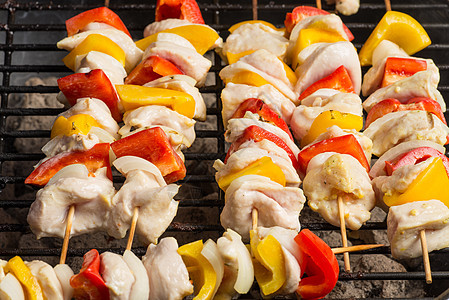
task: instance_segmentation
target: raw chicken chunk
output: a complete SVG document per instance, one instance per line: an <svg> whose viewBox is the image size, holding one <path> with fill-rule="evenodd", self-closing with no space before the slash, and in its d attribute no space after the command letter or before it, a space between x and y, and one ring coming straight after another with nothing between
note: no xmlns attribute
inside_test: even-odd
<svg viewBox="0 0 449 300"><path fill-rule="evenodd" d="M440 200L429 200L427 201L420 201L412 202L401 205L391 207L387 219L387 233L391 246L391 251L394 258L401 259L406 259L418 257L422 255L420 239L420 231L425 229L428 252L449 247L449 209Z"/></svg>
<svg viewBox="0 0 449 300"><path fill-rule="evenodd" d="M335 226L340 226L338 208L337 197L342 196L345 210L344 214L346 226L352 230L358 230L366 221L370 219L370 211L375 207L375 197L371 181L365 168L354 157L344 154L338 154L334 152L326 152L316 155L309 163L306 175L303 182L303 188L311 209L319 213L326 221Z"/></svg>
<svg viewBox="0 0 449 300"><path fill-rule="evenodd" d="M360 5L360 0L326 0L327 5L328 4L336 4L336 10L342 14L347 16L355 14L358 12Z"/></svg>
<svg viewBox="0 0 449 300"><path fill-rule="evenodd" d="M379 157L388 150L396 145L406 141L419 140L428 140L443 145L446 143L449 132L449 128L440 119L430 112L417 110L415 111L400 111L387 114L373 122L364 132L364 135L371 139L373 143L373 154Z"/></svg>
<svg viewBox="0 0 449 300"><path fill-rule="evenodd" d="M225 197L225 205L220 217L221 223L224 228L231 228L241 235L243 240L249 241L249 232L252 228L252 211L255 207L258 211L258 224L265 227L278 226L299 231L300 227L299 220L299 214L302 209L305 202L305 198L301 189L293 187L284 187L266 177L254 175L247 175L235 179L227 189Z"/></svg>
<svg viewBox="0 0 449 300"><path fill-rule="evenodd" d="M162 238L158 245L150 244L145 255L142 260L148 273L150 286L150 292L149 299L156 300L176 300L181 299L193 293L193 286L189 280L189 275L186 267L181 257L177 252L178 244L175 238L172 237Z"/></svg>
<svg viewBox="0 0 449 300"><path fill-rule="evenodd" d="M115 193L112 181L106 175L106 168L101 168L95 172L95 177L90 177L86 167L84 167L85 171L78 174L72 174L71 177L62 177L53 182L51 181L42 189L37 192L36 199L32 204L27 219L31 229L38 239L42 237L57 237L64 238L66 223L66 216L71 205L76 205L70 236L74 236L103 230L107 230L108 222L111 206L111 200Z"/></svg>
<svg viewBox="0 0 449 300"><path fill-rule="evenodd" d="M101 69L106 75L109 79L113 85L124 84L124 78L128 75L121 63L111 56L101 52L95 51L91 51L84 55L79 55L76 57L75 66L76 73L88 73L93 70L97 69Z"/></svg>
<svg viewBox="0 0 449 300"><path fill-rule="evenodd" d="M26 262L26 265L30 270L33 275L38 281L42 289L45 299L63 300L63 290L54 270L50 265L40 260L35 260L30 262Z"/></svg>
<svg viewBox="0 0 449 300"><path fill-rule="evenodd" d="M446 112L446 105L441 94L434 85L433 74L431 71L421 71L409 77L394 83L386 87L377 90L368 97L363 103L363 107L368 113L373 106L385 99L392 98L396 99L403 103L415 97L427 97L437 101L440 105L442 111Z"/></svg>
<svg viewBox="0 0 449 300"><path fill-rule="evenodd" d="M111 300L131 300L129 296L130 296L131 288L135 281L133 274L126 263L120 255L113 253L109 252L105 252L100 255L100 273L105 282L105 283L109 290L109 295Z"/></svg>

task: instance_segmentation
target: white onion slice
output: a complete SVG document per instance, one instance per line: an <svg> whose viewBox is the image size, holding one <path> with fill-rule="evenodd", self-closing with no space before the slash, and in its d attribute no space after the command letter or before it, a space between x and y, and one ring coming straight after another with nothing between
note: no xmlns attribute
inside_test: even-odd
<svg viewBox="0 0 449 300"><path fill-rule="evenodd" d="M153 164L147 160L139 157L133 156L124 156L114 160L113 164L118 171L123 175L126 176L130 171L135 170L141 170L146 171L154 175L157 181L161 186L165 186L166 184L159 169Z"/></svg>
<svg viewBox="0 0 449 300"><path fill-rule="evenodd" d="M63 292L63 296L64 300L68 300L72 299L74 290L71 286L70 283L70 279L74 274L73 270L66 264L59 264L54 267L54 269L55 273L61 285Z"/></svg>
<svg viewBox="0 0 449 300"><path fill-rule="evenodd" d="M248 250L244 244L240 235L236 232L231 229L227 229L223 236L231 240L234 244L238 259L238 272L236 281L234 285L234 289L240 294L244 294L248 293L253 284L254 280L254 270L250 254Z"/></svg>
<svg viewBox="0 0 449 300"><path fill-rule="evenodd" d="M223 277L224 271L224 263L220 253L216 244L213 240L209 239L208 239L204 245L202 250L201 253L211 264L216 274L216 281L215 288L213 294L214 296L217 291L221 283Z"/></svg>
<svg viewBox="0 0 449 300"><path fill-rule="evenodd" d="M430 147L435 149L444 154L445 150L444 146L430 141L418 140L410 141L401 143L385 152L375 163L372 167L369 173L371 178L375 178L379 176L385 176L386 174L385 169L384 171L386 161L391 161L398 157L399 155L404 154L414 149L421 147Z"/></svg>
<svg viewBox="0 0 449 300"><path fill-rule="evenodd" d="M149 280L147 272L142 262L132 251L126 250L123 255L123 259L130 269L134 276L135 280L130 292L129 299L144 299L148 298L149 292Z"/></svg>
<svg viewBox="0 0 449 300"><path fill-rule="evenodd" d="M179 189L180 186L175 184L170 184L166 186L165 190L167 193L169 198L173 199L176 195L178 193Z"/></svg>
<svg viewBox="0 0 449 300"><path fill-rule="evenodd" d="M119 136L120 135L116 134L115 137L105 130L101 128L97 127L93 126L95 127L91 127L89 133L94 135L98 137L101 143L111 143L117 140Z"/></svg>
<svg viewBox="0 0 449 300"><path fill-rule="evenodd" d="M87 178L89 174L89 172L84 164L73 164L65 167L58 171L49 181L47 185L50 185L63 178Z"/></svg>
<svg viewBox="0 0 449 300"><path fill-rule="evenodd" d="M22 300L25 300L24 292L22 287L20 283L16 277L11 273L8 273L5 277L0 283L0 299Z"/></svg>

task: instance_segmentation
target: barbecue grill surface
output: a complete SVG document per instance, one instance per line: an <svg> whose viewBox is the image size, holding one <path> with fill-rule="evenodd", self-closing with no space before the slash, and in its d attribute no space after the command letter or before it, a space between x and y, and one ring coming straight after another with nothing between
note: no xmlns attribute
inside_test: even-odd
<svg viewBox="0 0 449 300"><path fill-rule="evenodd" d="M56 96L58 89L54 80L49 80L45 86L43 82L26 82L31 77L61 77L72 73L60 62L67 52L57 49L56 42L66 36L64 23L66 19L85 10L101 6L102 1L61 1L49 2L7 1L0 6L0 171L0 258L6 259L19 254L27 260L42 259L54 265L58 260L62 243L60 239L47 238L37 242L26 222L26 214L35 197L35 190L24 185L24 180L36 162L44 157L40 149L50 137L50 126L41 126L50 122L64 109L58 107L36 106L27 102L30 97L41 97L44 104L47 100L42 94L48 94L47 99ZM224 203L224 197L214 180L213 161L218 158L223 159L227 148L224 141L219 97L223 85L217 75L223 64L217 54L210 52L208 56L213 63L206 86L201 89L207 103L208 123L196 125L197 139L192 148L186 152L187 177L183 181L180 193L176 198L181 200L178 215L164 236L175 236L181 245L194 240L211 238L215 240L224 232L219 223L219 215ZM392 1L392 9L410 14L424 26L432 40L433 44L416 55L433 59L439 68L441 77L439 89L445 99L449 99L449 1ZM216 29L224 39L228 36L227 28L238 22L252 18L251 1L216 1L198 1L206 23ZM135 40L142 38L143 27L154 21L155 1L111 1L109 7L119 14ZM383 1L362 1L359 13L353 16L341 18L355 35L354 45L359 49L386 11ZM117 241L109 239L103 234L97 234L92 237L75 237L70 240L67 263L77 271L83 254L92 248L104 251L123 252L126 240ZM350 281L382 280L424 282L425 278L420 259L406 265L410 272L340 273L340 281L343 286ZM449 287L449 248L430 253L430 258L434 283L425 287L425 296L430 297L437 296ZM281 27L286 14L298 5L314 5L314 1L260 1L258 13L260 18ZM323 236L340 230L322 220L317 221L301 221L302 228L309 228ZM361 231L386 232L386 221L370 221ZM384 254L389 256L389 246L358 253L364 255ZM145 248L136 242L133 251L138 255L145 254ZM249 295L243 295L240 299L250 299L259 294L256 290ZM114 179L118 187L124 180L116 173ZM334 7L325 5L323 0L323 9L331 11ZM374 290L371 296L379 297ZM339 247L336 243L330 247Z"/></svg>

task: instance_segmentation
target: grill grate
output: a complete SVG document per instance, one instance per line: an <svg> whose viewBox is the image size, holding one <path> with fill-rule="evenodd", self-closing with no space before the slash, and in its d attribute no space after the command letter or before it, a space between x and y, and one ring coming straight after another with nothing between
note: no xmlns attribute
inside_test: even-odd
<svg viewBox="0 0 449 300"><path fill-rule="evenodd" d="M55 42L65 36L64 20L76 13L103 5L98 1L89 1L89 4L71 4L69 0L62 4L49 2L7 1L0 5L0 71L1 76L0 95L0 201L0 210L27 209L33 201L35 192L28 193L19 200L14 196L24 188L23 181L31 168L20 175L7 173L7 163L25 163L36 162L45 156L38 150L50 136L50 130L11 130L7 125L8 118L17 117L23 118L55 116L64 110L57 108L17 108L12 100L19 94L25 93L36 94L48 93L56 94L58 90L57 86L29 86L24 84L28 73L39 76L63 76L71 73L60 61L65 52L57 49ZM425 3L407 0L408 1L393 1L393 9L409 13L420 21L435 43L421 52L420 57L432 57L441 71L441 80L439 88L445 98L449 96L449 38L446 34L449 24L448 1L429 1ZM201 148L185 153L186 164L193 166L202 162L210 167L215 159L224 157L225 153L224 131L221 116L221 103L217 100L223 87L218 75L222 64L218 55L210 53L213 65L209 75L211 79L201 92L211 98L207 111L208 119L216 120L213 129L205 128L197 129L197 140L194 145L202 140L214 140L215 148L213 152L203 152ZM192 168L187 167L188 175L182 182L184 191L187 196L180 201L180 208L208 208L214 210L217 217L224 203L223 193L218 189L212 172L191 172ZM210 2L198 1L206 22L218 31L222 37L227 37L226 29L237 22L251 18L251 0L246 4L225 2L215 0ZM385 11L383 1L373 1L362 3L359 14L349 17L343 17L343 20L353 32L356 37L354 44L359 49ZM144 27L153 19L155 5L140 1L131 4L126 2L112 1L110 8L121 16L135 38L140 38ZM206 238L220 235L223 230L217 221L205 223L202 219L198 222L173 222L166 235L191 233L197 238ZM340 275L340 281L377 280L425 280L424 272L415 271L410 272L356 273ZM293 1L287 0L282 3L259 0L259 18L281 26L286 12L290 11L298 4ZM1 247L0 257L9 257L16 255L35 257L58 257L60 253L60 246L46 248L15 248ZM444 270L438 270L437 266L431 265L435 269L432 273L435 284L427 292L429 296L435 296L443 291L449 284L449 266ZM0 236L9 233L30 233L25 219L17 224L5 223L2 219L0 226ZM22 153L12 145L16 139L41 139L40 145L32 152ZM339 229L323 222L302 223L302 227L321 232L339 231ZM370 222L360 230L367 231L384 231L387 227L385 222ZM69 248L68 257L79 257L96 245ZM215 196L204 199L197 187L210 186ZM389 254L389 247L382 247L360 253L365 255L376 254ZM431 253L431 263L438 257L449 257L449 248ZM105 251L123 252L123 245L105 248L97 247L100 252ZM142 247L132 248L139 255L143 255L146 250ZM25 39L26 34L37 36L30 42ZM46 61L40 58L51 55L57 58ZM114 180L118 183L123 182L123 178L115 175ZM41 37L50 38L51 42L40 42ZM30 62L33 58L45 64ZM306 1L305 5L314 5L313 1ZM14 194L6 192L13 189ZM328 11L331 7L323 6ZM41 24L42 20L49 23ZM53 18L43 17L49 15Z"/></svg>

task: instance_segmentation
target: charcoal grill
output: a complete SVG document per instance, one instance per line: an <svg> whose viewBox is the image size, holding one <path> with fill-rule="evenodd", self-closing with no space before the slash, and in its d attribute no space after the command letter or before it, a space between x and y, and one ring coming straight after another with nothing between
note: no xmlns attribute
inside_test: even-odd
<svg viewBox="0 0 449 300"><path fill-rule="evenodd" d="M26 234L30 232L25 220L26 212L34 199L35 191L25 193L24 178L31 170L31 165L43 157L39 147L25 153L13 145L15 140L40 139L42 147L50 135L49 129L10 130L7 125L9 119L54 116L63 111L59 108L16 108L14 101L17 95L25 93L34 94L48 93L57 94L58 86L25 85L28 74L44 77L49 76L60 77L71 73L60 60L66 53L56 48L56 42L66 35L64 21L79 12L103 5L101 1L28 2L11 0L0 4L0 96L0 209L17 212L19 222L0 221L0 236L12 233ZM213 64L210 74L211 79L201 92L209 97L207 113L209 119L214 120L211 128L205 128L198 124L196 144L203 140L212 140L213 150L193 149L185 154L188 167L187 177L181 182L183 193L179 214L188 213L196 209L208 209L207 214L213 215L213 220L201 218L191 221L176 218L165 235L184 236L186 240L216 238L224 231L219 224L218 216L224 203L223 195L217 187L210 167L215 159L224 158L226 147L224 140L219 96L223 86L217 74L223 65L218 55L210 53ZM445 98L449 100L449 34L449 1L414 1L392 1L392 9L410 14L423 24L434 43L421 52L419 56L433 58L441 73L440 90ZM206 23L213 27L225 38L229 27L234 23L252 18L251 1L198 1ZM135 39L141 38L144 26L153 21L155 1L115 1L110 1L110 8L120 15ZM383 1L362 1L359 13L342 19L355 35L354 45L359 49L386 10ZM426 288L426 296L435 297L449 287L449 263L444 263L444 259L449 261L449 248L431 253L432 274L434 283ZM281 26L286 13L298 5L314 5L313 1L260 1L258 7L259 18ZM341 273L339 280L343 282L373 280L395 280L425 281L424 271L405 272L359 273ZM39 257L54 259L60 256L60 239L56 239L53 247L14 247L3 246L0 250L0 257L5 259L18 254L31 259ZM92 248L120 252L124 251L124 245L119 243L104 247L95 244L78 246L71 243L68 253L68 263L79 261L81 256ZM322 221L310 223L302 222L302 227L321 232L339 231L339 229ZM380 231L387 229L384 222L370 222L360 230ZM364 255L389 254L388 246L358 253ZM7 166L12 163L25 165L20 172L12 173ZM142 247L134 247L135 254L143 255L146 250ZM113 177L118 184L124 180L118 176ZM254 297L253 293L240 298L247 299ZM323 9L332 11L333 7L324 5ZM212 197L204 197L207 193Z"/></svg>

